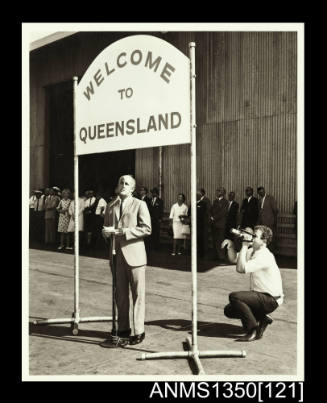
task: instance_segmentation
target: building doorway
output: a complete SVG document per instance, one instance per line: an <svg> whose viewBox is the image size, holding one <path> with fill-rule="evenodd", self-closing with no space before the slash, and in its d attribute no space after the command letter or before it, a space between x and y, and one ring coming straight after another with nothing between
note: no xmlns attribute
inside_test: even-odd
<svg viewBox="0 0 327 403"><path fill-rule="evenodd" d="M73 82L70 80L45 87L46 89L47 121L48 135L49 186L57 186L62 189L65 188L74 189L74 156L73 133ZM126 174L130 174L135 175L135 150L83 155L79 157L79 190L81 194L86 190L90 190L99 191L108 200L114 193L119 176Z"/></svg>

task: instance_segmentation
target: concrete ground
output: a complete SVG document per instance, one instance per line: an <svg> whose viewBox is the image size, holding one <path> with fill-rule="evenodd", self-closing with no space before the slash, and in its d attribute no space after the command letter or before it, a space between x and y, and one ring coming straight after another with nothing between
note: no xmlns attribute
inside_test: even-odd
<svg viewBox="0 0 327 403"><path fill-rule="evenodd" d="M29 274L29 318L30 322L29 361L30 375L193 375L195 371L193 360L175 359L140 360L142 353L153 352L183 351L186 337L191 335L192 317L190 256L171 257L166 251L150 257L146 273L146 321L145 326L146 338L142 344L115 349L105 349L98 344L108 336L112 323L80 323L78 336L72 335L69 325L33 325L34 319L71 317L74 303L73 293L74 258L72 254L30 249ZM246 358L201 358L206 375L224 374L229 375L296 375L297 291L297 269L281 268L285 297L285 303L271 315L275 322L268 327L262 339L249 343L236 343L237 334L241 333L240 321L226 318L223 313L230 292L249 288L249 277L236 273L235 266L215 266L214 262L199 262L198 275L198 350L246 350ZM80 256L80 317L97 316L111 316L111 300L112 280L108 262L103 259Z"/></svg>

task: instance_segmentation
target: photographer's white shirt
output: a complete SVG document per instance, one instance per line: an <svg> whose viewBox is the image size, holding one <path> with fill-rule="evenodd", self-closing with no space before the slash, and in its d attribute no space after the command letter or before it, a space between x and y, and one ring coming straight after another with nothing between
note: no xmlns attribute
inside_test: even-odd
<svg viewBox="0 0 327 403"><path fill-rule="evenodd" d="M248 254L248 260L245 265L245 273L250 273L251 290L264 293L268 293L275 297L281 296L277 301L278 305L282 305L284 296L283 292L281 275L274 256L266 246L254 252L252 248L249 249Z"/></svg>

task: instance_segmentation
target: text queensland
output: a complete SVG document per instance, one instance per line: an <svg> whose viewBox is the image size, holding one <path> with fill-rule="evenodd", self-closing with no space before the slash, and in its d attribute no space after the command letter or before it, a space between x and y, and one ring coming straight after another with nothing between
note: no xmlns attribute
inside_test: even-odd
<svg viewBox="0 0 327 403"><path fill-rule="evenodd" d="M163 130L177 129L182 124L182 118L179 112L164 113L166 114L151 115L147 118L142 118L130 119L126 121L118 121L83 127L79 131L79 139L86 144L90 140L111 138L118 136L131 135L145 133L153 131L156 132Z"/></svg>

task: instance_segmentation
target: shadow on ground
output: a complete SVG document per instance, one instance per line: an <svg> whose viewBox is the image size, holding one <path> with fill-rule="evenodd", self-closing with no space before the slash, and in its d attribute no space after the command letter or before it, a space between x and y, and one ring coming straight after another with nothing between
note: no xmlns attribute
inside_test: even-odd
<svg viewBox="0 0 327 403"><path fill-rule="evenodd" d="M242 327L226 323L206 322L198 321L198 336L210 337L225 338L234 338L238 336L244 332ZM178 319L169 319L167 320L161 320L146 322L145 325L152 326L157 326L161 327L165 329L179 331L188 331L191 335L192 331L192 322L188 320Z"/></svg>
<svg viewBox="0 0 327 403"><path fill-rule="evenodd" d="M29 335L37 337L60 340L78 343L82 343L98 345L101 347L100 343L109 337L110 332L106 331L88 330L79 329L78 336L72 336L72 331L69 325L49 325L45 324L41 325L37 325L32 322L29 322ZM140 348L131 347L125 346L124 349L152 353L156 351L151 350L147 350ZM36 318L39 319L46 319L44 318Z"/></svg>

